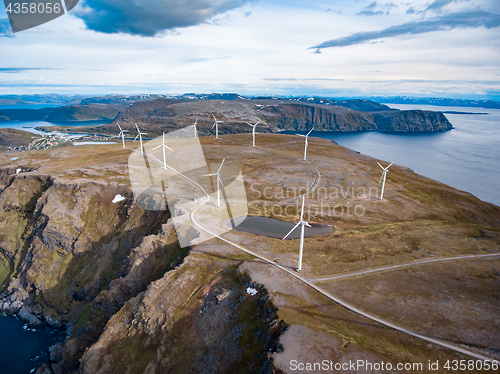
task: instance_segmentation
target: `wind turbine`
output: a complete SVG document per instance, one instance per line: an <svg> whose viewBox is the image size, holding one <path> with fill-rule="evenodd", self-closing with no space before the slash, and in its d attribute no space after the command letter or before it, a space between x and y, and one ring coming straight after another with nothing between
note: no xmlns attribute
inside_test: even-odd
<svg viewBox="0 0 500 374"><path fill-rule="evenodd" d="M196 138L198 137L198 133L197 129L196 125L197 127L197 120L196 118L194 125L193 124L194 128L194 137Z"/></svg>
<svg viewBox="0 0 500 374"><path fill-rule="evenodd" d="M206 174L208 175L202 175L202 177L211 176L216 176L217 178L217 182L216 180L217 186L217 207L221 206L220 205L220 191L219 184L222 185L223 188L224 186L220 177L220 171L222 167L225 160L225 157L222 161L220 166L216 173Z"/></svg>
<svg viewBox="0 0 500 374"><path fill-rule="evenodd" d="M142 133L139 129L136 123L135 125L137 129L138 133L138 134L134 139L135 142L138 137L139 137L140 141L140 154L144 154L143 147L142 139L142 135L146 135L148 133Z"/></svg>
<svg viewBox="0 0 500 374"><path fill-rule="evenodd" d="M307 150L308 141L308 137L310 134L314 129L313 127L306 135L300 134L295 134L299 136L305 137L305 142L304 157L304 161L306 160Z"/></svg>
<svg viewBox="0 0 500 374"><path fill-rule="evenodd" d="M163 161L165 171L167 169L166 158L166 149L168 149L173 152L173 150L166 145L165 144L165 134L163 131L163 139L162 144L152 149L153 150L155 150L161 147L162 147L163 153Z"/></svg>
<svg viewBox="0 0 500 374"><path fill-rule="evenodd" d="M253 128L252 132L253 142L253 147L255 147L255 132L256 126L261 122L260 120L254 125L253 125L247 122L247 124L251 126Z"/></svg>
<svg viewBox="0 0 500 374"><path fill-rule="evenodd" d="M388 172L388 169L392 166L393 162L388 166L385 168L379 163L377 162L378 165L382 168L383 172L383 173L379 182L379 185L382 181L382 185L380 199L381 200L383 199L384 189L385 188L386 176Z"/></svg>
<svg viewBox="0 0 500 374"><path fill-rule="evenodd" d="M219 123L223 123L223 121L220 121L216 120L215 116L213 113L214 122L215 120L213 127L212 125L212 130L215 126L216 130L216 139L218 139L218 125Z"/></svg>
<svg viewBox="0 0 500 374"><path fill-rule="evenodd" d="M128 132L128 130L124 130L119 126L121 125L117 124L120 130L120 133L117 135L122 137L123 148L125 148L124 137L124 133L127 132Z"/></svg>
<svg viewBox="0 0 500 374"><path fill-rule="evenodd" d="M305 226L311 227L307 222L303 220L305 198L305 197L304 195L303 198L301 213L299 222L294 226L294 228L281 240L285 240L300 224L301 226L300 242L299 259L297 271L301 271L302 264L303 250L304 238Z"/></svg>

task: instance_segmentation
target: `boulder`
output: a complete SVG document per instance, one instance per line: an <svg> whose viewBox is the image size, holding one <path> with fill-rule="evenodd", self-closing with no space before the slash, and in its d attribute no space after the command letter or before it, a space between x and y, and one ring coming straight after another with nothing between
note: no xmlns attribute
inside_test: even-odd
<svg viewBox="0 0 500 374"><path fill-rule="evenodd" d="M40 325L42 322L34 315L24 306L22 306L18 313L18 315L21 319L25 320L28 324L28 325L33 326Z"/></svg>

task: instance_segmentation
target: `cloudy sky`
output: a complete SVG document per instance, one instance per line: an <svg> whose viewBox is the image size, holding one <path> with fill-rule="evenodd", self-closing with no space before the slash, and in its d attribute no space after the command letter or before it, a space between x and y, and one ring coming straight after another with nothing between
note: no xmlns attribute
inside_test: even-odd
<svg viewBox="0 0 500 374"><path fill-rule="evenodd" d="M82 0L68 15L32 29L12 34L5 9L0 3L0 94L63 93L99 94L114 93L145 93L236 92L242 94L315 95L338 97L345 96L401 95L500 99L500 0L395 0L389 1L339 0Z"/></svg>

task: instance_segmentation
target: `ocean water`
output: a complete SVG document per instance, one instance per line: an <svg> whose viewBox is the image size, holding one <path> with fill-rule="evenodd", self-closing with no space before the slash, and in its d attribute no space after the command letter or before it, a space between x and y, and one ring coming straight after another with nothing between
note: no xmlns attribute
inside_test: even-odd
<svg viewBox="0 0 500 374"><path fill-rule="evenodd" d="M63 106L60 104L30 104L26 105L0 105L0 110L3 109L33 109L52 108Z"/></svg>
<svg viewBox="0 0 500 374"><path fill-rule="evenodd" d="M13 316L0 315L0 333L2 338L0 341L0 372L7 374L26 374L39 367L45 362L49 361L49 347L58 342L62 342L65 336L65 332L50 329L46 327L43 329L34 329L28 328L24 322Z"/></svg>
<svg viewBox="0 0 500 374"><path fill-rule="evenodd" d="M444 183L458 189L472 193L480 199L500 206L500 110L492 109L461 107L443 107L424 105L410 105L386 104L392 108L405 110L414 109L421 109L437 111L445 111L483 113L487 114L444 114L456 129L440 133L406 134L392 134L376 132L353 133L339 134L341 133L315 131L310 135L332 140L343 146L382 160L387 164L391 162L411 168L417 173Z"/></svg>
<svg viewBox="0 0 500 374"><path fill-rule="evenodd" d="M48 126L58 126L66 128L70 127L79 126L97 126L107 124L111 122L110 120L101 120L97 121L82 121L67 123L54 123L43 121L20 121L4 122L0 122L0 128L9 128L21 130L38 134L48 134L45 132L34 129L37 127ZM3 108L1 105L0 109Z"/></svg>

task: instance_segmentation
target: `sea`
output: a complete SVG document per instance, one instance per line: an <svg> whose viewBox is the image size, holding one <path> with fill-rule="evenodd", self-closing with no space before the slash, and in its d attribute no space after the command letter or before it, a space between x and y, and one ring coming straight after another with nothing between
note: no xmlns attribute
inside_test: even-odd
<svg viewBox="0 0 500 374"><path fill-rule="evenodd" d="M436 133L406 134L383 133L379 132L345 133L314 131L311 136L332 140L341 145L367 155L384 161L383 166L393 163L408 167L417 173L444 183L455 188L469 192L473 194L482 200L500 206L500 110L468 107L448 107L425 105L393 104L385 104L392 108L404 110L419 109L455 113L443 113L454 127L453 130Z"/></svg>
<svg viewBox="0 0 500 374"><path fill-rule="evenodd" d="M33 372L44 363L49 363L49 347L59 342L63 342L66 335L64 331L51 329L46 326L36 329L28 327L24 322L13 316L0 315L0 335L2 338L0 341L0 372L8 374L25 374Z"/></svg>

